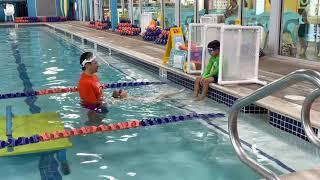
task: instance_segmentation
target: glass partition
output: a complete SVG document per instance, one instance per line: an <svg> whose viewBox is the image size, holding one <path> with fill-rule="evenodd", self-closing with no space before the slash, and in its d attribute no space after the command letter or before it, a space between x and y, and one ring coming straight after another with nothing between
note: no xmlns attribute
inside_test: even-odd
<svg viewBox="0 0 320 180"><path fill-rule="evenodd" d="M110 0L103 0L103 12L104 20L110 20Z"/></svg>
<svg viewBox="0 0 320 180"><path fill-rule="evenodd" d="M224 17L224 23L227 24L235 24L237 19L241 20L241 0L209 0L206 2L205 0L204 6L205 10L199 10L199 15L200 17L205 15L206 14L220 15L220 16Z"/></svg>
<svg viewBox="0 0 320 180"><path fill-rule="evenodd" d="M282 23L281 39L280 50L280 54L286 56L295 57L310 60L320 60L320 52L319 54L320 46L320 33L319 2L320 0L286 0L283 2Z"/></svg>
<svg viewBox="0 0 320 180"><path fill-rule="evenodd" d="M175 21L175 0L165 0L164 13L165 23L165 27L170 27L176 25L177 25Z"/></svg>
<svg viewBox="0 0 320 180"><path fill-rule="evenodd" d="M118 17L120 22L120 19L124 19L127 20L129 19L128 4L129 6L128 0L118 0ZM120 8L119 6L120 4Z"/></svg>
<svg viewBox="0 0 320 180"><path fill-rule="evenodd" d="M181 23L181 27L185 36L186 36L186 40L188 40L189 30L189 25L190 23L194 23L195 8L194 7L195 0L181 0L181 20L180 18Z"/></svg>
<svg viewBox="0 0 320 180"><path fill-rule="evenodd" d="M133 4L133 14L132 12L133 16L133 21L132 23L139 26L140 24L140 18L141 14L140 13L139 0L132 0Z"/></svg>
<svg viewBox="0 0 320 180"><path fill-rule="evenodd" d="M161 9L160 0L141 0L142 4L142 13L152 13L152 17L158 21L158 23L161 22Z"/></svg>
<svg viewBox="0 0 320 180"><path fill-rule="evenodd" d="M270 14L270 9L271 7L270 0L244 0L243 3L243 10L242 25L249 26L261 26L263 29L261 45L260 47L265 50L266 48L269 35Z"/></svg>

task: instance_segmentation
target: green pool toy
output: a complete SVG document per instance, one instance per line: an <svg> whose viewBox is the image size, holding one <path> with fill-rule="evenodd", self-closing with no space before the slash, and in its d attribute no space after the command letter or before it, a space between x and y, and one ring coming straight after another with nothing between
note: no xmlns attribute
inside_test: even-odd
<svg viewBox="0 0 320 180"><path fill-rule="evenodd" d="M59 114L55 112L47 112L45 113L41 113L29 115L16 116L12 118L12 133L14 138L22 137L26 137L38 134L41 134L45 132L51 132L65 130ZM72 147L72 144L68 138L61 139L38 143L21 146L14 147L14 152L8 152L6 148L0 149L0 157L9 156L13 156L25 154L38 153L43 152L60 150ZM0 117L0 140L7 140L6 131L6 122L5 117Z"/></svg>

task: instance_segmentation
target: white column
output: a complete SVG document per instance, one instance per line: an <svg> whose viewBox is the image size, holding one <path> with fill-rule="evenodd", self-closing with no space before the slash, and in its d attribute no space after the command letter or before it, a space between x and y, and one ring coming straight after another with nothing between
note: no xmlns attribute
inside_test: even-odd
<svg viewBox="0 0 320 180"><path fill-rule="evenodd" d="M77 9L79 21L82 21L82 17L81 8L81 1L79 0L77 2Z"/></svg>
<svg viewBox="0 0 320 180"><path fill-rule="evenodd" d="M133 15L133 0L128 0L128 6L129 18L132 24L133 24L134 20Z"/></svg>
<svg viewBox="0 0 320 180"><path fill-rule="evenodd" d="M161 19L162 18L160 23L161 23L163 27L161 28L166 28L165 25L165 8L164 10L165 6L165 1L164 0L160 0L160 4L161 10L160 9L161 13L161 17L162 15Z"/></svg>
<svg viewBox="0 0 320 180"><path fill-rule="evenodd" d="M181 15L181 0L175 0L175 23L179 28L181 24L180 21L181 17L180 19Z"/></svg>
<svg viewBox="0 0 320 180"><path fill-rule="evenodd" d="M99 0L94 0L94 19L95 21L99 20Z"/></svg>
<svg viewBox="0 0 320 180"><path fill-rule="evenodd" d="M200 10L204 9L204 0L195 0L198 1L198 9Z"/></svg>
<svg viewBox="0 0 320 180"><path fill-rule="evenodd" d="M199 21L199 0L194 0L194 23L198 23Z"/></svg>
<svg viewBox="0 0 320 180"><path fill-rule="evenodd" d="M121 12L122 16L123 18L125 7L125 1L123 0L121 0L121 10L122 14Z"/></svg>
<svg viewBox="0 0 320 180"><path fill-rule="evenodd" d="M93 21L93 1L95 0L89 0L89 4L90 8L89 6L90 16L90 21Z"/></svg>
<svg viewBox="0 0 320 180"><path fill-rule="evenodd" d="M142 9L142 2L143 4L142 0L139 0L139 5L140 17L141 17L142 12L143 14Z"/></svg>
<svg viewBox="0 0 320 180"><path fill-rule="evenodd" d="M99 18L101 22L103 19L103 0L99 0Z"/></svg>
<svg viewBox="0 0 320 180"><path fill-rule="evenodd" d="M86 16L88 12L86 6L87 8L87 4L84 3L87 3L83 0L82 1L82 17L83 21L86 21Z"/></svg>
<svg viewBox="0 0 320 180"><path fill-rule="evenodd" d="M279 54L280 46L281 25L282 13L281 9L282 5L282 1L276 0L271 0L271 8L269 25L269 29L268 48L268 55L274 56Z"/></svg>

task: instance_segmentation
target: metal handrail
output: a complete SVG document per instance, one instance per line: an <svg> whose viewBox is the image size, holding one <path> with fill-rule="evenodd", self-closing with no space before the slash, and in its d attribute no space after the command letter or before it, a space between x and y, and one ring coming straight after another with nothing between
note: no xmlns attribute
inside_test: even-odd
<svg viewBox="0 0 320 180"><path fill-rule="evenodd" d="M304 129L307 136L310 141L318 147L320 148L320 140L314 132L313 133L310 117L310 113L311 107L313 103L320 95L320 90L318 89L314 91L308 96L307 96L302 106L301 117L303 124ZM319 131L318 133L320 133Z"/></svg>
<svg viewBox="0 0 320 180"><path fill-rule="evenodd" d="M240 139L238 134L237 123L238 113L241 109L243 107L261 99L279 90L287 87L291 85L300 81L308 81L314 84L320 89L320 73L316 71L312 70L297 70L257 90L250 95L239 99L234 104L230 109L229 122L228 126L230 139L235 150L240 160L253 169L266 179L279 180L279 177L275 173L259 164L247 155L241 145ZM306 105L306 111L308 107Z"/></svg>

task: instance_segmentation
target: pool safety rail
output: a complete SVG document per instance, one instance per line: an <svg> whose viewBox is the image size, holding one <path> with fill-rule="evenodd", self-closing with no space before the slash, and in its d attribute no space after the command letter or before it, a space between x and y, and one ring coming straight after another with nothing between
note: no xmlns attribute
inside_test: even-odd
<svg viewBox="0 0 320 180"><path fill-rule="evenodd" d="M313 132L310 119L310 112L312 103L320 96L320 90L319 92L320 84L320 73L316 71L312 70L297 70L257 90L251 94L245 97L238 99L233 105L230 109L229 120L229 135L233 146L240 160L257 172L266 179L271 180L278 180L280 179L275 173L263 166L258 163L247 155L242 146L238 133L237 124L238 114L242 107L243 107L261 99L277 91L290 86L300 81L307 81L317 86L317 90L311 93L305 100L302 109L301 114L301 118L306 134L310 141L320 148L320 141L315 133Z"/></svg>
<svg viewBox="0 0 320 180"><path fill-rule="evenodd" d="M200 119L221 118L226 116L221 113L217 113L201 114L193 113L191 114L174 116L161 117L145 119L141 120L142 121L137 120L122 122L107 125L103 124L98 126L86 126L70 130L57 131L53 132L48 132L37 135L33 135L28 137L18 137L17 139L9 138L8 141L0 141L0 149L2 149L9 146L12 147L25 145L54 140L75 136L79 136L103 132L108 132L120 130L131 129L140 127L144 127L158 125L162 125L170 123L186 121L194 119Z"/></svg>
<svg viewBox="0 0 320 180"><path fill-rule="evenodd" d="M40 90L36 91L18 92L12 93L0 94L0 100L3 99L19 98L22 97L37 96L44 95L62 93L67 93L76 92L78 91L77 87L69 87L65 88L57 88ZM103 84L100 86L104 89L111 88L130 87L133 87L151 85L159 85L166 84L166 82L150 82L139 81L135 82L123 82L113 83Z"/></svg>

